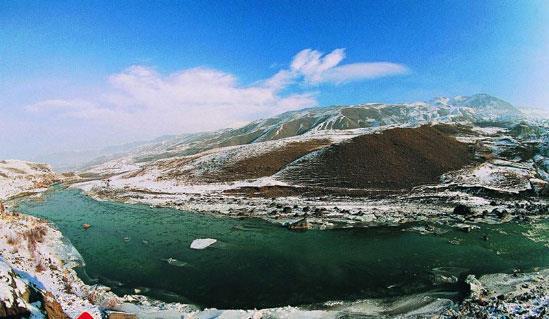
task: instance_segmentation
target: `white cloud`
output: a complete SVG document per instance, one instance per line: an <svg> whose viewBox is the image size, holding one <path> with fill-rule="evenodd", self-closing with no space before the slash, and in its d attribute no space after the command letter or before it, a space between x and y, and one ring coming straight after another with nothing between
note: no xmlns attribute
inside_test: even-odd
<svg viewBox="0 0 549 319"><path fill-rule="evenodd" d="M321 52L310 49L305 49L298 53L294 58L291 64L291 70L297 75L303 76L306 81L311 84L317 84L327 82L335 83L337 84L352 81L377 78L387 76L405 74L408 70L405 65L388 62L367 62L339 65L341 61L345 58L345 49L335 49L330 53L323 56Z"/></svg>
<svg viewBox="0 0 549 319"><path fill-rule="evenodd" d="M302 74L307 80L314 83L317 82L322 82L322 77L323 73L337 66L345 57L344 49L336 49L330 53L324 56L318 51L310 49L305 49L298 53L294 58L291 64L291 69L295 72Z"/></svg>
<svg viewBox="0 0 549 319"><path fill-rule="evenodd" d="M303 93L280 95L278 91L288 85L275 76L269 80L249 86L240 85L233 75L213 69L203 68L193 68L166 75L161 74L151 67L136 65L109 77L107 86L102 95L91 99L54 99L42 101L26 106L26 110L34 114L85 120L90 127L95 123L108 124L115 134L123 133L130 136L133 131L140 138L149 138L164 134L218 129L238 125L262 117L268 117L282 112L317 105L314 93Z"/></svg>
<svg viewBox="0 0 549 319"><path fill-rule="evenodd" d="M120 134L137 138L147 138L165 134L210 130L237 125L262 117L267 117L284 112L317 105L316 92L311 92L306 86L322 83L338 83L404 73L407 67L389 62L340 64L345 57L344 49L337 49L326 55L311 49L305 49L295 55L288 69L282 69L271 77L249 85L240 84L234 75L214 69L202 67L186 69L169 74L163 74L148 66L134 65L119 73L109 76L102 93L90 98L56 99L42 101L25 107L28 112L64 118L68 117L85 121L87 126L93 128L94 123L98 123L96 127L110 127L112 134ZM294 88L293 93L286 93L290 87ZM305 84L300 86L294 86L298 83Z"/></svg>

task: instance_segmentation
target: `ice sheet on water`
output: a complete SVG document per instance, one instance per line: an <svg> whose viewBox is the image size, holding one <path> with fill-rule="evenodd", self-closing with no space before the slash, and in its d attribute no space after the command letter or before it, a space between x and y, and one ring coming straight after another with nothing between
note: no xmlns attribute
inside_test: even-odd
<svg viewBox="0 0 549 319"><path fill-rule="evenodd" d="M205 238L203 239L196 239L191 243L190 248L193 249L204 249L212 245L218 241L215 239L209 238Z"/></svg>
<svg viewBox="0 0 549 319"><path fill-rule="evenodd" d="M64 260L64 264L69 268L81 267L85 266L85 262L83 258L76 248L72 244L69 239L65 237L61 237L62 245L57 245L52 247L55 251L57 256Z"/></svg>

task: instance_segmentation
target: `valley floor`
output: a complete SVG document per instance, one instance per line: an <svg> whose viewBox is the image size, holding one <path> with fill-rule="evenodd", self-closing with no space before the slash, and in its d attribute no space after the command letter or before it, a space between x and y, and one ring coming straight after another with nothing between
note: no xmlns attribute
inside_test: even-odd
<svg viewBox="0 0 549 319"><path fill-rule="evenodd" d="M78 253L63 238L60 232L44 221L36 218L4 211L1 216L2 221L0 233L4 235L0 245L3 263L15 271L11 276L46 295L50 293L67 316L74 319L81 311L91 311L98 319L105 312L135 314L139 318L203 318L207 317L232 318L339 318L343 316L361 316L392 317L397 315L402 318L477 318L481 317L498 318L505 316L516 318L544 317L549 308L548 290L549 273L545 270L533 273L489 275L478 278L471 276L466 280L471 287L471 294L462 304L456 304L443 295L411 295L391 300L374 299L345 302L326 303L322 309L312 310L305 307L288 307L258 310L222 310L212 309L200 310L191 305L162 303L139 295L119 297L112 293L107 287L97 286L88 286L82 283L72 268L80 261ZM40 318L39 314L40 304L19 296L14 292L15 299L3 299L6 305L15 301L37 314L35 318Z"/></svg>
<svg viewBox="0 0 549 319"><path fill-rule="evenodd" d="M266 176L255 169L243 173L253 175L247 179L233 179L231 174L240 174L238 163L262 168L255 159L283 146L288 141L277 141L258 146L241 146L216 149L188 157L137 163L124 159L107 163L83 172L80 176L55 174L45 166L15 161L0 161L0 199L11 205L13 198L44 190L57 180L81 189L96 199L135 203L235 217L257 217L295 229L364 227L374 225L388 225L419 221L441 223L467 231L474 229L478 223L527 222L548 218L547 154L529 154L531 140L511 137L506 130L474 128L452 133L458 141L474 149L473 158L464 157L466 147L449 157L455 164L448 165L438 157L429 159L429 163L439 165L441 175L437 182L424 183L404 169L395 178L408 178L402 188L394 189L378 185L369 188L341 185L337 175L328 180L330 184L314 184L310 178L316 170L306 170L304 165L330 165L338 160L334 152L354 153L337 143L374 143L378 140L353 140L357 134L330 139L335 145L325 146L326 140L305 145L308 154L302 155L303 145L299 144L291 157L278 154L271 162ZM288 307L258 310L236 310L198 309L192 305L163 303L138 295L118 297L106 287L85 285L76 275L71 257L78 255L51 224L39 219L15 213L9 208L0 215L0 251L3 259L0 274L16 283L2 286L0 303L11 310L16 303L26 310L45 313L44 305L35 303L23 294L19 281L45 297L50 293L67 317L74 318L83 310L91 311L98 318L108 311L126 312L145 318L337 318L353 316L455 318L543 317L549 312L548 272L542 269L530 274L492 275L467 279L472 291L463 303L457 304L442 296L407 296L394 300L368 300L332 303L321 310L302 307ZM403 143L414 152L415 161L424 159L425 149L415 149L414 138L407 138L409 131L390 137L391 142ZM362 175L347 171L345 181L362 181ZM400 153L394 165L406 165L409 156ZM372 163L385 167L384 159L369 154ZM224 171L223 180L211 180L218 170ZM436 229L424 228L416 231L430 233ZM329 172L320 172L323 181ZM375 179L382 175L383 171L376 171ZM304 179L294 179L302 171Z"/></svg>
<svg viewBox="0 0 549 319"><path fill-rule="evenodd" d="M209 150L199 154L147 162L132 162L131 157L110 161L82 172L83 181L71 184L97 199L137 203L238 217L259 217L276 223L289 224L306 219L308 225L317 228L352 227L430 220L456 224L467 222L495 222L543 218L548 213L549 176L547 172L547 141L525 137L512 137L506 128L437 124L403 128L386 127L364 132L353 130L323 133L312 137L301 137ZM296 154L295 147L300 143L308 143L307 152L302 147Z"/></svg>

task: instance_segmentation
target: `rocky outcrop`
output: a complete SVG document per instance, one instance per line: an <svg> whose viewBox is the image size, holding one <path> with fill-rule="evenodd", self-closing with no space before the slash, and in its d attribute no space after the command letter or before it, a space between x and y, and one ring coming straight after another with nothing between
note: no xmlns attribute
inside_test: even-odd
<svg viewBox="0 0 549 319"><path fill-rule="evenodd" d="M0 318L20 318L39 313L43 315L48 319L71 319L64 311L62 307L51 292L43 292L24 282L9 265L0 260ZM30 300L31 290L34 290L35 294L43 297L38 299L44 307L40 310L30 304Z"/></svg>
<svg viewBox="0 0 549 319"><path fill-rule="evenodd" d="M70 319L70 317L66 315L58 301L55 298L52 293L48 292L46 292L43 298L44 305L44 309L47 315L47 319Z"/></svg>
<svg viewBox="0 0 549 319"><path fill-rule="evenodd" d="M11 317L18 317L30 315L29 297L30 291L28 287L15 273L8 265L1 261L0 262L0 318Z"/></svg>
<svg viewBox="0 0 549 319"><path fill-rule="evenodd" d="M84 311L89 312L95 318L101 318L99 307L91 304L87 298L87 286L78 278L76 272L71 268L78 264L79 260L73 249L66 244L63 240L62 234L43 220L27 215L6 212L0 216L0 248L0 273L5 274L0 280L0 290L3 310L10 316L14 313L15 318L22 317L18 313L47 314L47 318L76 318ZM41 301L40 309L33 303L29 303L29 294L24 291L32 291L33 301ZM13 274L25 274L21 279Z"/></svg>
<svg viewBox="0 0 549 319"><path fill-rule="evenodd" d="M473 275L469 275L466 280L470 287L470 297L465 299L458 309L448 309L445 318L545 318L549 313L549 270L541 270L543 271L532 273L510 274L493 274L487 275L477 278Z"/></svg>

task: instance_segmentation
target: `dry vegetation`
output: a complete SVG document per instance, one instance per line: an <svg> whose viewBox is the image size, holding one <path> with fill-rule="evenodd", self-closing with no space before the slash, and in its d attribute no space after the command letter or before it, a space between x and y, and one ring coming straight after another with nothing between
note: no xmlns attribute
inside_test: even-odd
<svg viewBox="0 0 549 319"><path fill-rule="evenodd" d="M26 240L29 251L31 251L35 250L37 242L38 243L42 243L47 233L47 228L43 225L40 224L35 227L24 232L22 237Z"/></svg>
<svg viewBox="0 0 549 319"><path fill-rule="evenodd" d="M284 178L289 181L309 185L332 187L393 189L409 188L414 186L439 182L439 176L448 171L459 169L473 161L473 152L468 145L459 142L449 134L445 127L422 126L418 128L398 128L385 131L379 134L371 134L359 136L343 143L334 145L328 148L317 157L289 168L284 173Z"/></svg>
<svg viewBox="0 0 549 319"><path fill-rule="evenodd" d="M25 252L34 260L35 266L35 270L38 272L43 272L46 268L41 256L38 252L37 245L44 242L48 232L48 228L43 221L35 219L34 218L13 213L6 212L0 215L3 223L11 225L3 236L7 244L12 247L10 252L14 254L20 251Z"/></svg>
<svg viewBox="0 0 549 319"><path fill-rule="evenodd" d="M320 148L330 145L330 141L326 139L318 139L302 142L291 142L284 146L262 154L257 156L246 158L224 167L214 174L209 174L205 176L206 180L214 182L225 182L250 179L254 179L262 177L270 176L278 172L286 166L301 157Z"/></svg>

